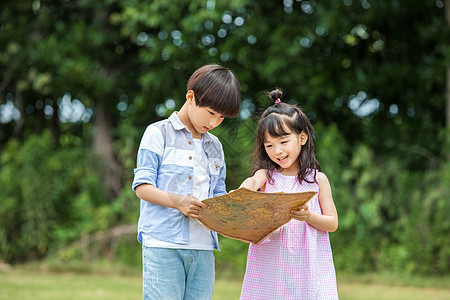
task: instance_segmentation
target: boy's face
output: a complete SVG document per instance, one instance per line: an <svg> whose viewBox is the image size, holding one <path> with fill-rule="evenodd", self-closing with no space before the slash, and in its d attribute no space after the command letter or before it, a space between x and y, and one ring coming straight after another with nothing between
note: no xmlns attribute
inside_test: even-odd
<svg viewBox="0 0 450 300"><path fill-rule="evenodd" d="M196 135L205 133L221 124L225 117L208 107L200 107L196 105L195 101L195 97L192 96L192 98L188 100L189 106L188 115L193 128L196 132L192 132L193 136L198 136Z"/></svg>

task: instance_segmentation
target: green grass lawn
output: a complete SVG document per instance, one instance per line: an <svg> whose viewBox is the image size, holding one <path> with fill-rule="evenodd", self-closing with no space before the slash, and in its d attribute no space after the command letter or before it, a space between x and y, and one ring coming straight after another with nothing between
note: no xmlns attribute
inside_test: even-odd
<svg viewBox="0 0 450 300"><path fill-rule="evenodd" d="M98 300L141 299L141 279L138 273L132 272L121 272L113 269L92 273L58 273L46 271L25 269L21 268L7 271L0 271L0 300L6 299L37 300L41 299L50 300L63 299L67 300L92 299ZM411 278L374 275L364 275L360 276L350 275L338 276L338 287L341 300L372 300L416 300L446 300L450 299L450 278ZM219 279L216 282L214 290L213 300L228 300L239 299L241 280Z"/></svg>

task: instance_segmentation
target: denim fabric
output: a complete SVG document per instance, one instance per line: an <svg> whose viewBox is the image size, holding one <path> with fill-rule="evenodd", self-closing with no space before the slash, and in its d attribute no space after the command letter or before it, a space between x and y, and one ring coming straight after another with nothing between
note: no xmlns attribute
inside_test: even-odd
<svg viewBox="0 0 450 300"><path fill-rule="evenodd" d="M177 249L157 248L142 246L143 264L143 300L210 300L212 297L215 274L213 250L199 250Z"/></svg>
<svg viewBox="0 0 450 300"><path fill-rule="evenodd" d="M134 172L133 191L139 184L151 184L164 191L180 195L192 195L193 187L193 142L192 135L174 112L168 119L157 122L148 126L142 138L137 157L137 167ZM138 239L142 244L142 232L162 241L184 245L188 244L189 236L189 219L176 209L160 206L141 200L140 215L138 223ZM225 181L226 169L222 145L216 136L206 132L203 136L203 148L207 156L210 178L208 198L226 194ZM211 232L214 242L214 247L218 249L217 233Z"/></svg>

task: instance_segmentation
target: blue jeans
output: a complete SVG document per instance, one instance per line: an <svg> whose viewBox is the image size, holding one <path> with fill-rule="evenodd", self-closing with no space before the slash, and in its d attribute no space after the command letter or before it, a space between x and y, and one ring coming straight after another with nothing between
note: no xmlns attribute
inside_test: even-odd
<svg viewBox="0 0 450 300"><path fill-rule="evenodd" d="M143 300L210 300L212 296L215 276L214 255L212 250L167 249L165 248L157 248L142 246L143 266Z"/></svg>

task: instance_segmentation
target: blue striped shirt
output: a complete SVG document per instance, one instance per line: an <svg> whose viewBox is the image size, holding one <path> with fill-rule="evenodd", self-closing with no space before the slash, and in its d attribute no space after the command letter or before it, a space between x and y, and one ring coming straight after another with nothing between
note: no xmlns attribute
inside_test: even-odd
<svg viewBox="0 0 450 300"><path fill-rule="evenodd" d="M132 186L133 191L139 184L150 184L167 192L180 195L192 195L193 185L193 140L192 135L174 112L169 118L152 124L148 126L142 138L137 156L137 167L134 171L134 180ZM140 215L138 223L138 239L142 244L142 232L162 241L184 245L189 243L189 218L176 209L161 206L142 200L140 206ZM218 138L210 133L204 133L203 138L203 147L208 159L210 182L209 186L208 197L226 194L225 180L226 170L222 146ZM214 247L218 250L218 240L216 232L211 232L214 242Z"/></svg>

